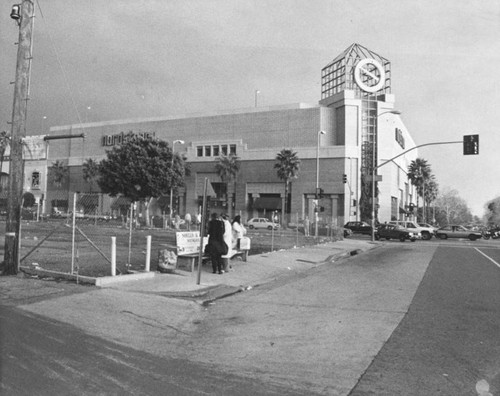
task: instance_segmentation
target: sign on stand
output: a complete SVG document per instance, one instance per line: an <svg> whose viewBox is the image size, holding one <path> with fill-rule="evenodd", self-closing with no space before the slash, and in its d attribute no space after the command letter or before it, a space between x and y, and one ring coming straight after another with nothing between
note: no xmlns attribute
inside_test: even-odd
<svg viewBox="0 0 500 396"><path fill-rule="evenodd" d="M177 255L180 256L192 254L199 253L200 247L200 231L194 231L192 232L176 232L176 239ZM208 241L204 240L203 247L204 248Z"/></svg>

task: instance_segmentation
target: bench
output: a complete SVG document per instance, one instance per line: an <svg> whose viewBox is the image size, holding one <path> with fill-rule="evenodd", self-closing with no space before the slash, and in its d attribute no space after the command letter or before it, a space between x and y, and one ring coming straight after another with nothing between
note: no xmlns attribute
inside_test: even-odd
<svg viewBox="0 0 500 396"><path fill-rule="evenodd" d="M199 258L200 240L200 236L199 231L193 231L189 232L176 232L176 245L162 244L166 249L175 252L177 256L177 262L175 268L183 269L194 272L196 262ZM247 261L248 253L250 246L250 238L242 238L240 241L240 249L231 251L230 259L240 256L245 263ZM208 242L208 237L203 237L203 252ZM211 258L203 253L202 258L202 263ZM181 263L185 258L188 263Z"/></svg>

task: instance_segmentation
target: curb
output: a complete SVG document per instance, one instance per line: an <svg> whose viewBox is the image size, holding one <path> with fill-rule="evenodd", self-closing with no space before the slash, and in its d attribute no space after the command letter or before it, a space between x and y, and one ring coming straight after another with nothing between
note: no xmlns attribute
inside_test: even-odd
<svg viewBox="0 0 500 396"><path fill-rule="evenodd" d="M211 303L216 300L224 298L238 293L246 290L246 288L227 285L225 284L217 284L219 285L210 286L206 288L200 290L192 291L170 292L158 292L152 294L173 298L186 299L193 300L201 305L205 306Z"/></svg>
<svg viewBox="0 0 500 396"><path fill-rule="evenodd" d="M272 278L246 286L237 287L224 284L220 284L203 289L194 291L170 292L164 292L154 293L154 294L173 298L188 299L193 300L203 306L207 306L217 300L257 287L263 284L272 282L276 280L276 278ZM362 253L363 249L357 249L350 251L346 251L329 256L326 259L319 262L310 262L318 265L332 263L341 259L350 257Z"/></svg>
<svg viewBox="0 0 500 396"><path fill-rule="evenodd" d="M136 272L123 275L99 277L92 277L49 270L43 268L38 266L34 267L22 266L19 268L25 273L32 275L36 275L40 277L49 277L59 279L63 279L77 282L78 283L82 283L94 285L98 287L120 282L148 279L155 276L155 272L152 271L148 272Z"/></svg>

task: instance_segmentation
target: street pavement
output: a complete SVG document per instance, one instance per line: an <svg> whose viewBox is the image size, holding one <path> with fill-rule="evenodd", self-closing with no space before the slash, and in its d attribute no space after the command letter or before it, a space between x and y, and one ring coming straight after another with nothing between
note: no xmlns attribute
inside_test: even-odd
<svg viewBox="0 0 500 396"><path fill-rule="evenodd" d="M207 265L202 267L200 282L197 273L178 270L171 274L156 273L146 278L131 276L129 281L122 278L129 275L116 276L116 281L105 282L101 287L78 285L66 282L45 281L33 278L11 277L0 277L0 303L15 305L22 310L75 326L90 334L146 352L173 357L181 356L176 348L162 340L188 336L197 332L199 324L207 314L207 305L219 299L235 293L250 291L255 287L323 265L334 264L333 271L336 263L380 246L381 242L372 242L366 239L343 239L345 240L249 256L246 262L236 259L231 261L232 269L221 275L212 273L211 266ZM336 356L336 366L345 367L346 382L341 389L350 389L362 374L371 360L388 339L406 312L425 272L428 261L423 259L419 264L405 265L404 275L400 269L389 269L384 278L401 281L394 289L380 287L381 279L371 276L357 276L344 268L338 278L338 285L332 284L332 290L342 290L341 301L358 301L360 289L367 294L372 311L381 315L374 330L372 324L367 323L363 341L353 342L353 348L347 353ZM338 318L339 334L353 334L352 325L359 327L360 323L353 323L353 317L359 309L354 307L352 312L348 309L341 309L337 312ZM347 360L357 361L355 373ZM346 287L349 282L355 283L355 287ZM346 276L357 277L348 281Z"/></svg>

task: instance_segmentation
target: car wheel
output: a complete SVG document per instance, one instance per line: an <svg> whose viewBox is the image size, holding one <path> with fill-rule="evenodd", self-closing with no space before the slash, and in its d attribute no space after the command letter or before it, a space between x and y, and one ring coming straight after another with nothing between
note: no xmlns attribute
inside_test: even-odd
<svg viewBox="0 0 500 396"><path fill-rule="evenodd" d="M268 230L272 230L274 228L272 226L268 226L267 228Z"/></svg>
<svg viewBox="0 0 500 396"><path fill-rule="evenodd" d="M431 237L430 233L426 232L424 233L422 233L422 239L425 240L430 240L431 238Z"/></svg>
<svg viewBox="0 0 500 396"><path fill-rule="evenodd" d="M410 242L414 242L417 240L414 238L409 239L412 241Z"/></svg>
<svg viewBox="0 0 500 396"><path fill-rule="evenodd" d="M478 238L476 235L471 235L473 234L469 235L469 240L474 241Z"/></svg>
<svg viewBox="0 0 500 396"><path fill-rule="evenodd" d="M249 229L254 229L254 226L253 225L249 225Z"/></svg>
<svg viewBox="0 0 500 396"><path fill-rule="evenodd" d="M403 236L402 236L398 239L402 242L405 242L406 238Z"/></svg>
<svg viewBox="0 0 500 396"><path fill-rule="evenodd" d="M441 234L439 235L440 239L446 240L447 239L447 235L445 234Z"/></svg>

